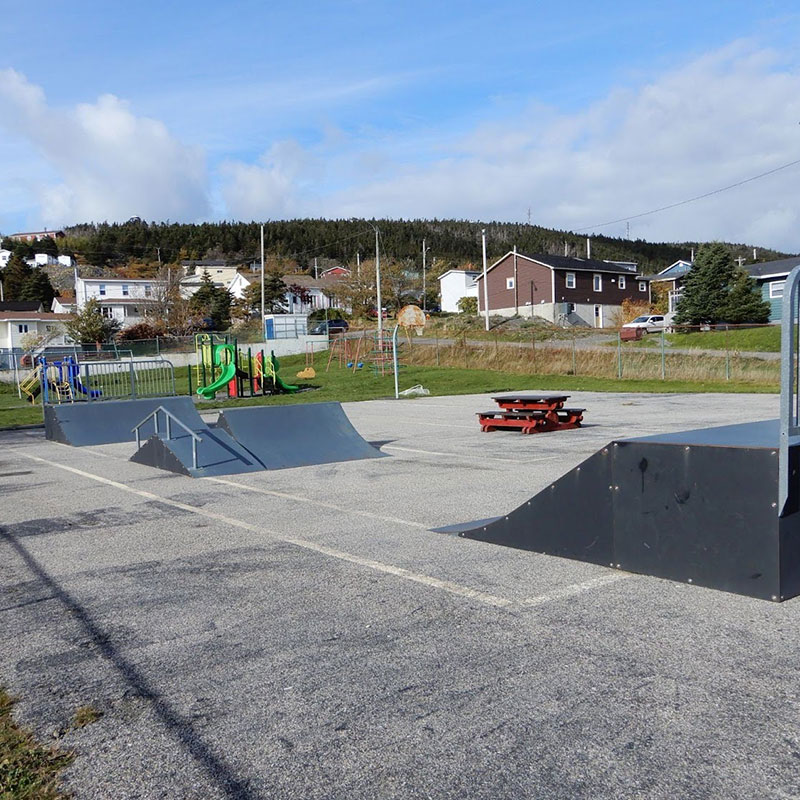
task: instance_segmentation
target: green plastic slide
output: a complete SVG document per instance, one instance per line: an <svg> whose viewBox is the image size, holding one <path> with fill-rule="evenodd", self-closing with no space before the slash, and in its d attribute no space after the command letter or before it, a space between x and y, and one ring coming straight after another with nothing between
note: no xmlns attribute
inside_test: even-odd
<svg viewBox="0 0 800 800"><path fill-rule="evenodd" d="M278 360L275 356L273 351L271 351L271 359L274 372L274 379L276 387L287 393L294 393L298 391L300 387L295 385L286 384L281 378L279 374L279 364Z"/></svg>
<svg viewBox="0 0 800 800"><path fill-rule="evenodd" d="M235 354L233 345L224 344L220 345L215 345L213 349L213 357L215 365L222 367L222 373L216 380L207 386L198 387L197 394L208 400L213 400L218 390L226 386L236 375ZM223 352L228 352L228 360L226 364L223 360Z"/></svg>

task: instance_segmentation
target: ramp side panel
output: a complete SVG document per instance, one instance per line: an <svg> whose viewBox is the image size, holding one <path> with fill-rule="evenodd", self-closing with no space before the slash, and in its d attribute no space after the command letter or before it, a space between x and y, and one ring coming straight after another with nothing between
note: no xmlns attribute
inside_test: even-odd
<svg viewBox="0 0 800 800"><path fill-rule="evenodd" d="M131 461L195 477L209 477L262 471L263 467L240 445L223 431L206 429L198 431L203 440L197 444L198 462L198 469L193 468L192 447L192 437L183 435L167 440L154 435L131 457Z"/></svg>
<svg viewBox="0 0 800 800"><path fill-rule="evenodd" d="M606 447L563 476L518 508L496 521L467 530L460 530L458 535L466 538L608 566L614 563L610 449Z"/></svg>
<svg viewBox="0 0 800 800"><path fill-rule="evenodd" d="M281 469L371 458L385 457L385 455L368 443L355 429L338 402L325 403L251 407L236 409L227 409L220 414L217 427L227 432L247 449L266 469Z"/></svg>
<svg viewBox="0 0 800 800"><path fill-rule="evenodd" d="M765 599L777 599L780 594L780 561L778 541L777 490L778 456L766 448L670 444L632 440L617 442L613 448L614 520L615 559L622 569Z"/></svg>
<svg viewBox="0 0 800 800"><path fill-rule="evenodd" d="M89 446L130 441L136 440L132 429L161 404L193 430L206 427L199 415L191 398L184 396L115 401L94 401L45 406L45 430L47 439L75 446ZM155 432L152 419L141 429L142 439Z"/></svg>

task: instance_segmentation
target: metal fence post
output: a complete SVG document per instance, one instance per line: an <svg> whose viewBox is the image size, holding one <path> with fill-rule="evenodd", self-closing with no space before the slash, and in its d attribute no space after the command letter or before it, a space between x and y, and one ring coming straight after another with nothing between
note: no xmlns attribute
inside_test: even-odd
<svg viewBox="0 0 800 800"><path fill-rule="evenodd" d="M666 380L666 373L665 350L665 332L662 328L661 335L661 374L662 380Z"/></svg>
<svg viewBox="0 0 800 800"><path fill-rule="evenodd" d="M731 372L730 353L728 343L728 327L726 324L725 329L725 337L726 359L726 381L731 381Z"/></svg>
<svg viewBox="0 0 800 800"><path fill-rule="evenodd" d="M575 334L573 330L572 341L572 374L575 375L577 374L576 359L576 343Z"/></svg>
<svg viewBox="0 0 800 800"><path fill-rule="evenodd" d="M618 379L622 378L623 371L622 366L622 358L621 339L621 335L618 331Z"/></svg>
<svg viewBox="0 0 800 800"><path fill-rule="evenodd" d="M134 364L132 360L129 365L130 383L130 394L133 399L136 399L137 395L136 388L136 377L135 373Z"/></svg>

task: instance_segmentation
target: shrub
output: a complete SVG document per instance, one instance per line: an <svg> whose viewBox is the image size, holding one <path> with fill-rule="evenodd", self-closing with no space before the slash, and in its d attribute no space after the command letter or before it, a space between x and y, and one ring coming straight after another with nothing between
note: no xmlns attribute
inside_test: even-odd
<svg viewBox="0 0 800 800"><path fill-rule="evenodd" d="M463 297L458 300L457 306L460 312L464 314L478 314L478 297Z"/></svg>
<svg viewBox="0 0 800 800"><path fill-rule="evenodd" d="M116 341L127 341L153 339L159 336L164 336L166 332L163 326L144 321L121 330L116 336Z"/></svg>

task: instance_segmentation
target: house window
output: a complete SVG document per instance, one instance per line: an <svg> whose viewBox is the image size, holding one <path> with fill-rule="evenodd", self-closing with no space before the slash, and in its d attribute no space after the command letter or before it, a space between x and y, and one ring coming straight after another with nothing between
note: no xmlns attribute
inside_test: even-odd
<svg viewBox="0 0 800 800"><path fill-rule="evenodd" d="M576 286L576 277L574 272L567 272L565 280L566 282L566 288L570 289L574 289Z"/></svg>
<svg viewBox="0 0 800 800"><path fill-rule="evenodd" d="M101 308L101 312L102 316L108 319L114 319L113 308L105 306Z"/></svg>
<svg viewBox="0 0 800 800"><path fill-rule="evenodd" d="M777 281L769 283L769 296L771 299L782 298L784 289L785 281Z"/></svg>
<svg viewBox="0 0 800 800"><path fill-rule="evenodd" d="M123 284L122 287L122 295L125 297L129 296L129 287L127 284Z"/></svg>
<svg viewBox="0 0 800 800"><path fill-rule="evenodd" d="M506 279L506 287L509 291L510 290L514 289L515 284L514 279L513 277L510 277Z"/></svg>
<svg viewBox="0 0 800 800"><path fill-rule="evenodd" d="M144 287L144 291L145 297L151 297L152 293L152 289L151 285L147 284Z"/></svg>
<svg viewBox="0 0 800 800"><path fill-rule="evenodd" d="M106 294L106 285L104 284L100 284L99 287L99 295L101 296L105 296Z"/></svg>
<svg viewBox="0 0 800 800"><path fill-rule="evenodd" d="M26 324L20 324L16 327L18 327L18 333L22 334L26 334L29 330L29 326Z"/></svg>
<svg viewBox="0 0 800 800"><path fill-rule="evenodd" d="M645 281L639 281L638 285L639 287L639 291L642 292L646 292L647 290L647 282Z"/></svg>
<svg viewBox="0 0 800 800"><path fill-rule="evenodd" d="M623 289L623 291L626 287L626 277L624 276L619 276L618 281L618 285L619 289Z"/></svg>
<svg viewBox="0 0 800 800"><path fill-rule="evenodd" d="M602 291L602 275L595 273L593 276L593 290L597 292Z"/></svg>
<svg viewBox="0 0 800 800"><path fill-rule="evenodd" d="M124 317L136 317L140 316L139 309L138 307L130 306L124 306Z"/></svg>

